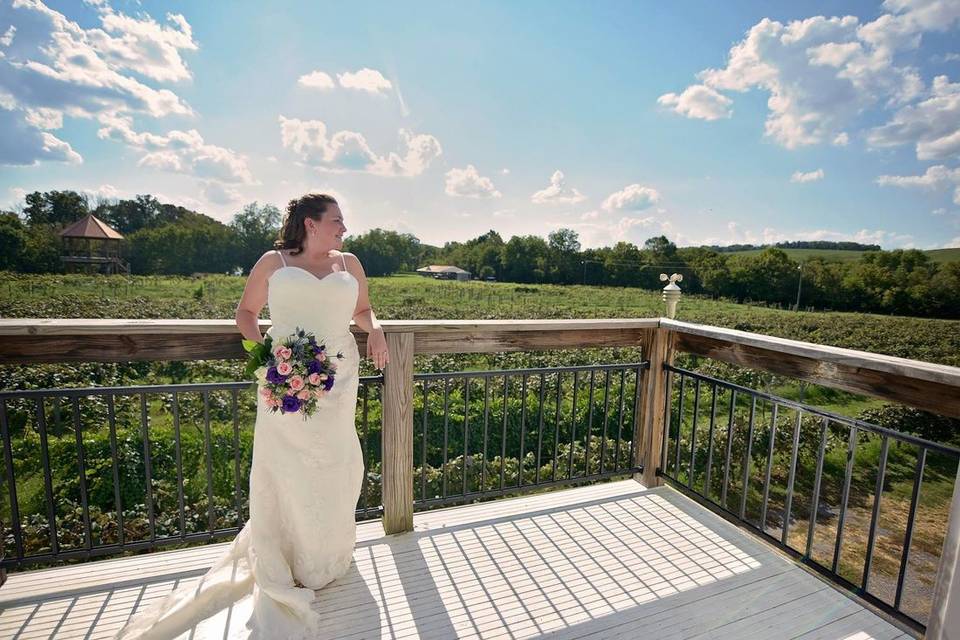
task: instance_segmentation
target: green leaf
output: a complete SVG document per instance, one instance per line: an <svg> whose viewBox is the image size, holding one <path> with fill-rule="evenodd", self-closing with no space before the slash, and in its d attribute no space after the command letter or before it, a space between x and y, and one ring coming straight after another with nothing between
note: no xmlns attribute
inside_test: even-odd
<svg viewBox="0 0 960 640"><path fill-rule="evenodd" d="M253 350L257 345L261 344L259 342L247 339L242 339L242 345L245 351L249 352Z"/></svg>

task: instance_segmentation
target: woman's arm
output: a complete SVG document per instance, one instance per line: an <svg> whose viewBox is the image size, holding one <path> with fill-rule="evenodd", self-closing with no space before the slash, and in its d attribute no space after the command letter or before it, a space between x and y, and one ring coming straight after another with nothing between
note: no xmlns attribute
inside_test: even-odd
<svg viewBox="0 0 960 640"><path fill-rule="evenodd" d="M371 358L376 368L383 369L389 361L389 355L383 330L370 304L367 280L362 265L357 257L350 253L343 253L348 271L357 279L359 286L359 291L353 319L359 327L368 333L367 346L367 357Z"/></svg>
<svg viewBox="0 0 960 640"><path fill-rule="evenodd" d="M236 308L235 317L236 324L244 338L259 342L263 340L259 327L259 314L267 300L267 279L274 270L279 267L280 259L276 252L271 251L264 254L252 268L245 284L244 290Z"/></svg>

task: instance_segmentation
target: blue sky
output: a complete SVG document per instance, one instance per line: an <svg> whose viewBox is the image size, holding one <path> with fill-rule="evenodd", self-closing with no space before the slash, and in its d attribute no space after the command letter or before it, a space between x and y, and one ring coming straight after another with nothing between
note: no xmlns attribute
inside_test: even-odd
<svg viewBox="0 0 960 640"><path fill-rule="evenodd" d="M283 203L311 189L339 195L351 234L379 226L411 233L431 244L474 237L492 228L505 237L573 227L587 248L664 234L682 245L810 239L873 241L886 247L960 247L960 0L889 0L885 2L682 2L558 2L396 3L110 2L0 0L0 165L0 206L11 206L28 191L70 188L110 198L147 192L227 221L247 201Z"/></svg>

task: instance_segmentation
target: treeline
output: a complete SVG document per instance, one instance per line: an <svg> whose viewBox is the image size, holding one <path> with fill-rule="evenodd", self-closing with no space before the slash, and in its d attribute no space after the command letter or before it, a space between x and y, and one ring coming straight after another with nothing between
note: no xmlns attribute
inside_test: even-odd
<svg viewBox="0 0 960 640"><path fill-rule="evenodd" d="M515 236L506 241L494 230L464 242L449 242L440 247L423 244L414 235L379 229L347 238L344 249L358 255L368 275L379 276L408 272L429 264L455 265L471 272L474 278L524 283L603 285L660 289L659 273L682 272L684 292L785 306L795 305L799 286L801 307L933 317L960 318L960 262L934 263L925 252L914 250L881 251L878 246L853 243L781 243L794 248L835 248L848 244L864 252L857 261L805 260L801 265L780 248L768 247L757 253L728 253L709 247L677 247L664 236L649 239L641 246L622 241L610 247L583 250L575 230L558 228L545 238L537 235ZM60 272L58 229L92 212L123 234L127 240L126 254L136 274L246 273L277 236L282 214L275 206L252 203L240 209L227 224L181 207L161 203L147 194L128 200L91 202L72 190L29 193L20 212L0 215L0 268L26 272Z"/></svg>
<svg viewBox="0 0 960 640"><path fill-rule="evenodd" d="M883 249L878 245L844 241L785 241L772 244L755 245L751 244L711 245L705 247L715 251L724 253L767 249L765 248L798 249L834 250L853 251L879 251Z"/></svg>

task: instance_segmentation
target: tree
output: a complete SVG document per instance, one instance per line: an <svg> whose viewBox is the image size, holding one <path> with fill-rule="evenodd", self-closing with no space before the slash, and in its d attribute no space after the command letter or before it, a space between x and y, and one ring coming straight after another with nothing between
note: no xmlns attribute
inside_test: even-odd
<svg viewBox="0 0 960 640"><path fill-rule="evenodd" d="M21 264L23 251L27 241L26 232L19 218L14 213L1 213L0 218L0 270L18 270Z"/></svg>
<svg viewBox="0 0 960 640"><path fill-rule="evenodd" d="M30 193L25 196L26 205L24 212L29 226L47 224L62 227L82 218L89 213L87 197L73 191L51 191L43 193L38 191Z"/></svg>
<svg viewBox="0 0 960 640"><path fill-rule="evenodd" d="M261 206L255 201L244 206L240 212L236 213L229 226L236 235L238 250L237 259L246 274L263 253L271 249L274 241L278 237L281 221L281 214L278 208L273 205L268 204Z"/></svg>

